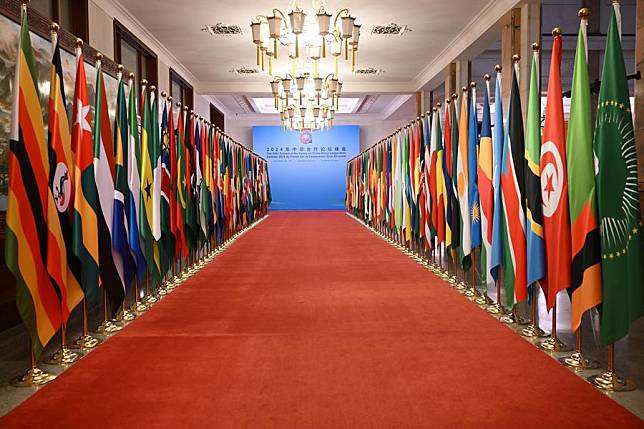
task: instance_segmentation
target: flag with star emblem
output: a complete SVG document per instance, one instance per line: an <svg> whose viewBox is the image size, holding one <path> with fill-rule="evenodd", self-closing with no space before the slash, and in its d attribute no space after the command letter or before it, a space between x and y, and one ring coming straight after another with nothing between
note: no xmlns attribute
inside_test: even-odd
<svg viewBox="0 0 644 429"><path fill-rule="evenodd" d="M556 35L553 41L549 77L544 129L541 147L540 162L541 175L540 179L543 220L543 235L547 268L546 277L541 281L546 297L546 303L548 311L553 307L558 292L569 287L571 279L571 262L570 223L568 204L568 182L566 164L565 139L565 131L560 71L562 42L561 35Z"/></svg>
<svg viewBox="0 0 644 429"><path fill-rule="evenodd" d="M143 85L142 90L143 105L141 111L142 120L141 129L141 155L139 167L141 177L140 200L139 223L139 229L142 252L145 258L150 274L155 282L159 279L159 273L158 266L155 260L154 240L152 228L154 205L154 180L152 166L154 148L152 139L153 135L151 127L151 114L150 110L149 97L147 93L147 88Z"/></svg>
<svg viewBox="0 0 644 429"><path fill-rule="evenodd" d="M541 99L538 78L538 61L539 51L533 50L529 88L524 160L526 207L526 233L527 255L527 284L531 285L545 276L542 205L540 161L541 145ZM540 284L545 291L546 283Z"/></svg>
<svg viewBox="0 0 644 429"><path fill-rule="evenodd" d="M586 31L587 19L582 17L578 34L574 66L566 144L566 156L568 175L568 199L570 212L572 260L571 284L568 290L571 300L571 325L574 332L579 328L584 312L600 304L602 299L600 238L598 225L592 137L591 97L586 56Z"/></svg>
<svg viewBox="0 0 644 429"><path fill-rule="evenodd" d="M610 19L605 52L594 140L594 149L597 159L596 177L602 260L603 298L601 328L601 340L604 345L613 343L626 335L632 322L644 314L644 285L641 231L642 225L638 190L637 159L634 133L625 66L616 15L619 4L615 4Z"/></svg>
<svg viewBox="0 0 644 429"><path fill-rule="evenodd" d="M98 306L100 302L99 283L99 252L97 216L98 198L95 180L93 163L94 151L90 121L90 109L84 61L81 48L77 46L77 68L73 109L72 148L75 153L74 184L74 215L72 244L74 253L81 262L81 285L86 297L94 306Z"/></svg>
<svg viewBox="0 0 644 429"><path fill-rule="evenodd" d="M39 100L37 70L33 54L27 20L27 6L23 3L21 13L21 25L19 34L14 78L10 146L8 157L9 177L7 201L5 248L6 264L16 279L16 304L30 336L33 353L38 358L61 324L61 304L59 300L59 291L48 271L46 242L52 227L58 224L58 215L48 224L48 213L53 206L53 198L48 186L49 164L47 153L47 143L44 137L44 125ZM60 276L67 274L59 269Z"/></svg>

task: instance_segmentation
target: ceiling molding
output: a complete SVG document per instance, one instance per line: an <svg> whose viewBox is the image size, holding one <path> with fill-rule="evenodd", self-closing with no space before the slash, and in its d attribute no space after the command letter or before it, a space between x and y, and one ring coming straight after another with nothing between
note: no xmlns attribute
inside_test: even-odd
<svg viewBox="0 0 644 429"><path fill-rule="evenodd" d="M234 114L234 119L236 126L267 125L280 125L281 121L278 114L263 114L255 113L241 114ZM368 125L382 121L382 116L378 114L337 114L334 120L334 124L339 125Z"/></svg>
<svg viewBox="0 0 644 429"><path fill-rule="evenodd" d="M158 58L176 71L185 79L192 84L197 85L199 81L194 74L175 57L146 27L128 10L117 0L92 0L93 3L111 17L117 19L129 29L132 33L143 41L151 50L157 54Z"/></svg>
<svg viewBox="0 0 644 429"><path fill-rule="evenodd" d="M456 59L471 46L492 27L496 25L501 17L513 7L523 0L491 0L453 39L439 54L434 57L435 59L430 63L415 77L411 83L412 90L415 91L422 89L425 85L439 74L444 71L448 64Z"/></svg>
<svg viewBox="0 0 644 429"><path fill-rule="evenodd" d="M383 110L382 117L383 121L387 119L392 115L405 103L413 96L409 94L401 95L394 98L390 104Z"/></svg>

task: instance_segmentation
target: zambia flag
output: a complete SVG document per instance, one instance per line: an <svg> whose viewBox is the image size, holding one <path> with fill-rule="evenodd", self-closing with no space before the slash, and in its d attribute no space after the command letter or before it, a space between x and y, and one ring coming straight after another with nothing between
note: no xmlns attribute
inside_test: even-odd
<svg viewBox="0 0 644 429"><path fill-rule="evenodd" d="M571 273L571 284L568 290L571 300L571 326L573 331L578 330L584 312L601 303L601 269L599 229L598 227L592 137L591 97L586 56L586 18L582 18L577 43L573 75L569 118L566 142L566 157L568 173L568 194L570 214L572 262Z"/></svg>
<svg viewBox="0 0 644 429"><path fill-rule="evenodd" d="M631 110L623 55L614 9L611 14L605 51L594 141L594 148L598 163L596 171L602 259L603 291L603 306L601 326L601 340L606 345L614 342L627 335L630 323L644 314L644 280L642 264L643 259L641 235L642 228L637 179L637 158Z"/></svg>
<svg viewBox="0 0 644 429"><path fill-rule="evenodd" d="M57 232L60 237L60 227L57 214L48 221L48 209L54 207L52 195L48 186L49 164L37 82L37 71L33 56L27 20L26 4L22 4L21 25L13 91L13 99L10 149L8 158L9 182L7 201L5 252L6 263L16 280L16 304L31 338L32 349L37 359L61 325L61 307L58 288L52 281L47 268L47 235Z"/></svg>

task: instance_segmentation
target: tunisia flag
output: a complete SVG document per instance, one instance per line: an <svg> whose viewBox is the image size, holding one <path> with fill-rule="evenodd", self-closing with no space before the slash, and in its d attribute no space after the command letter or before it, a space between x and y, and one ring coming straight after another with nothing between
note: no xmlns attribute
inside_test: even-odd
<svg viewBox="0 0 644 429"><path fill-rule="evenodd" d="M547 273L541 284L546 292L546 303L549 311L553 306L558 292L569 287L571 282L571 252L568 199L564 120L560 72L562 39L560 34L556 34L553 41L552 54L549 76L545 124L542 139L540 163L541 173L541 187L543 218L543 230L545 246Z"/></svg>

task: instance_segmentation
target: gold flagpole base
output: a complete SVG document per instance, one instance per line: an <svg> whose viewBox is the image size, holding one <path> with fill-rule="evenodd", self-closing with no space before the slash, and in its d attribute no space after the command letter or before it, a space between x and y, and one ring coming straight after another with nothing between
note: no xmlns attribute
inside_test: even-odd
<svg viewBox="0 0 644 429"><path fill-rule="evenodd" d="M501 307L499 303L497 302L490 305L486 308L486 311L491 314L500 314L501 312Z"/></svg>
<svg viewBox="0 0 644 429"><path fill-rule="evenodd" d="M99 345L101 341L99 339L87 334L80 337L74 342L70 348L74 349L83 350L89 350L94 348Z"/></svg>
<svg viewBox="0 0 644 429"><path fill-rule="evenodd" d="M46 362L46 363L51 365L66 366L71 364L79 360L82 356L82 354L73 351L65 347L60 349L51 356Z"/></svg>
<svg viewBox="0 0 644 429"><path fill-rule="evenodd" d="M626 392L635 390L637 388L636 384L632 380L623 378L618 376L612 371L606 371L600 374L588 377L587 380L594 386L602 390L610 392Z"/></svg>
<svg viewBox="0 0 644 429"><path fill-rule="evenodd" d="M155 304L159 301L152 293L150 293L145 297L145 301L148 306L151 306Z"/></svg>
<svg viewBox="0 0 644 429"><path fill-rule="evenodd" d="M475 303L480 306L486 309L489 304L487 296L479 293L477 297L474 300Z"/></svg>
<svg viewBox="0 0 644 429"><path fill-rule="evenodd" d="M13 387L37 387L45 384L55 379L56 376L48 373L37 367L32 367L23 375L10 380L9 384Z"/></svg>
<svg viewBox="0 0 644 429"><path fill-rule="evenodd" d="M585 358L581 352L576 352L571 355L559 358L559 362L565 366L577 370L594 369L599 367L599 363L594 360Z"/></svg>
<svg viewBox="0 0 644 429"><path fill-rule="evenodd" d="M464 295L469 298L467 299L473 300L476 298L477 294L477 293L474 287L467 287L469 288L466 288Z"/></svg>
<svg viewBox="0 0 644 429"><path fill-rule="evenodd" d="M539 343L539 347L544 350L552 352L567 352L571 351L571 348L561 341L556 337L551 336L551 337Z"/></svg>
<svg viewBox="0 0 644 429"><path fill-rule="evenodd" d="M118 325L111 320L107 320L102 322L97 326L93 332L99 334L106 335L110 335L115 333L123 329L123 327Z"/></svg>
<svg viewBox="0 0 644 429"><path fill-rule="evenodd" d="M517 322L516 318L513 312L509 312L507 313L502 315L499 319L502 323L509 324L516 324Z"/></svg>
<svg viewBox="0 0 644 429"><path fill-rule="evenodd" d="M126 323L130 322L136 319L136 314L130 311L131 310L123 309L125 310L121 311L117 317L117 320Z"/></svg>
<svg viewBox="0 0 644 429"><path fill-rule="evenodd" d="M137 301L132 305L131 310L137 314L139 314L143 313L148 310L148 306L144 303L140 301Z"/></svg>
<svg viewBox="0 0 644 429"><path fill-rule="evenodd" d="M522 336L528 338L543 338L548 335L535 324L531 323L526 327L517 329L517 332Z"/></svg>

